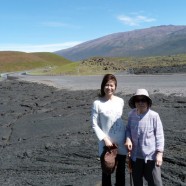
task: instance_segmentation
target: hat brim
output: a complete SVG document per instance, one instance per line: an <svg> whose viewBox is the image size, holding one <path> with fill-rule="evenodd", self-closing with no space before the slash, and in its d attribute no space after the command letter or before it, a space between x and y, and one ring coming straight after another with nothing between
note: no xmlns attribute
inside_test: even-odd
<svg viewBox="0 0 186 186"><path fill-rule="evenodd" d="M135 103L135 97L139 96L140 95L137 95L133 96L130 98L128 103L131 109L132 107L132 109L136 108ZM152 102L151 98L148 97L144 95L141 95L147 98L149 107L151 107L152 103Z"/></svg>

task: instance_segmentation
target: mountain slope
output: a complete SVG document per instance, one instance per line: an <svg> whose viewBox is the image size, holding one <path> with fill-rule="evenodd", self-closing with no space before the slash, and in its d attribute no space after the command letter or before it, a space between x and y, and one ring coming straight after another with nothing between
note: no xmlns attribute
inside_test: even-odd
<svg viewBox="0 0 186 186"><path fill-rule="evenodd" d="M83 43L68 49L56 51L55 53L64 57L71 60L76 61L96 56L113 57L127 57L134 56L139 57L159 55L168 55L186 53L186 26L179 26L170 25L166 26L160 26L137 30L126 32L116 33Z"/></svg>

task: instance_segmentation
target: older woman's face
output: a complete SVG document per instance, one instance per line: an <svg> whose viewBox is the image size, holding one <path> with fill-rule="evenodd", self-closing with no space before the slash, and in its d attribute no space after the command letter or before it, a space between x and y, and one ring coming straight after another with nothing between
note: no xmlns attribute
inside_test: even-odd
<svg viewBox="0 0 186 186"><path fill-rule="evenodd" d="M144 96L136 96L134 100L135 101L135 105L137 109L138 110L142 113L147 111L149 106L148 103L148 99Z"/></svg>

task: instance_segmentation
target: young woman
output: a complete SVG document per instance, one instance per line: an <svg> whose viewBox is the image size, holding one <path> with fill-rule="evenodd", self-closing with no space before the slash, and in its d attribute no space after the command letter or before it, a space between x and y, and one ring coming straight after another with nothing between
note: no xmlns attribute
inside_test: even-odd
<svg viewBox="0 0 186 186"><path fill-rule="evenodd" d="M103 78L101 85L101 92L98 99L93 102L92 113L92 126L99 141L99 156L101 156L103 149L104 146L111 147L115 144L116 144L118 148L118 152L117 159L118 162L116 170L116 186L125 186L125 163L127 151L124 145L125 139L125 126L123 121L121 117L123 113L124 101L123 99L119 97L114 95L115 92L117 87L117 81L115 76L111 74L106 74ZM102 172L102 186L111 186L111 175L106 173Z"/></svg>
<svg viewBox="0 0 186 186"><path fill-rule="evenodd" d="M129 114L128 118L128 122L126 130L126 142L125 144L128 150L131 154L132 162L132 171L134 186L143 186L143 176L147 181L149 186L162 186L161 172L160 167L162 164L163 159L164 143L164 133L162 123L158 113L150 109L151 105L152 105L152 101L146 89L138 89L135 94L135 95L131 97L129 101L129 105L133 110Z"/></svg>

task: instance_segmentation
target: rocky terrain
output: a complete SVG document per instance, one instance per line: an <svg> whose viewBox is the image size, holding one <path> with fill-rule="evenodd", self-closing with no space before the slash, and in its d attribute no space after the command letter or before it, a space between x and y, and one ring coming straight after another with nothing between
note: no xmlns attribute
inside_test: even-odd
<svg viewBox="0 0 186 186"><path fill-rule="evenodd" d="M43 186L96 186L100 185L101 177L101 170L98 155L97 139L91 128L90 114L92 102L97 96L98 90L80 90L72 91L64 89L57 89L53 87L35 83L30 83L17 80L5 80L0 83L0 146L1 150L0 163L0 186ZM186 117L185 113L186 107L186 97L177 96L173 93L169 95L157 94L150 95L153 101L153 109L159 113L163 123L165 132L165 144L164 162L162 168L162 173L163 181L165 186L186 186ZM127 103L131 94L125 94L121 91L116 94L125 99L125 111L123 117L126 123L128 110L130 110ZM126 180L128 186L129 184L129 174L126 164Z"/></svg>
<svg viewBox="0 0 186 186"><path fill-rule="evenodd" d="M87 67L89 69L95 69L95 71L98 71L106 73L110 71L113 72L119 73L124 72L128 74L138 74L136 75L143 74L169 74L182 73L186 73L186 64L181 64L183 63L178 60L177 63L172 61L171 60L166 63L168 64L162 65L164 61L162 59L162 64L157 65L154 63L151 64L150 62L145 64L145 62L144 61L141 65L139 61L138 65L135 58L134 62L132 59L130 63L123 59L124 60L118 60L110 58L100 57L95 57L93 58L92 58L85 60L82 61L80 67L83 68ZM161 59L159 59L159 62L157 59L157 63L161 63ZM130 64L135 63L132 65Z"/></svg>

